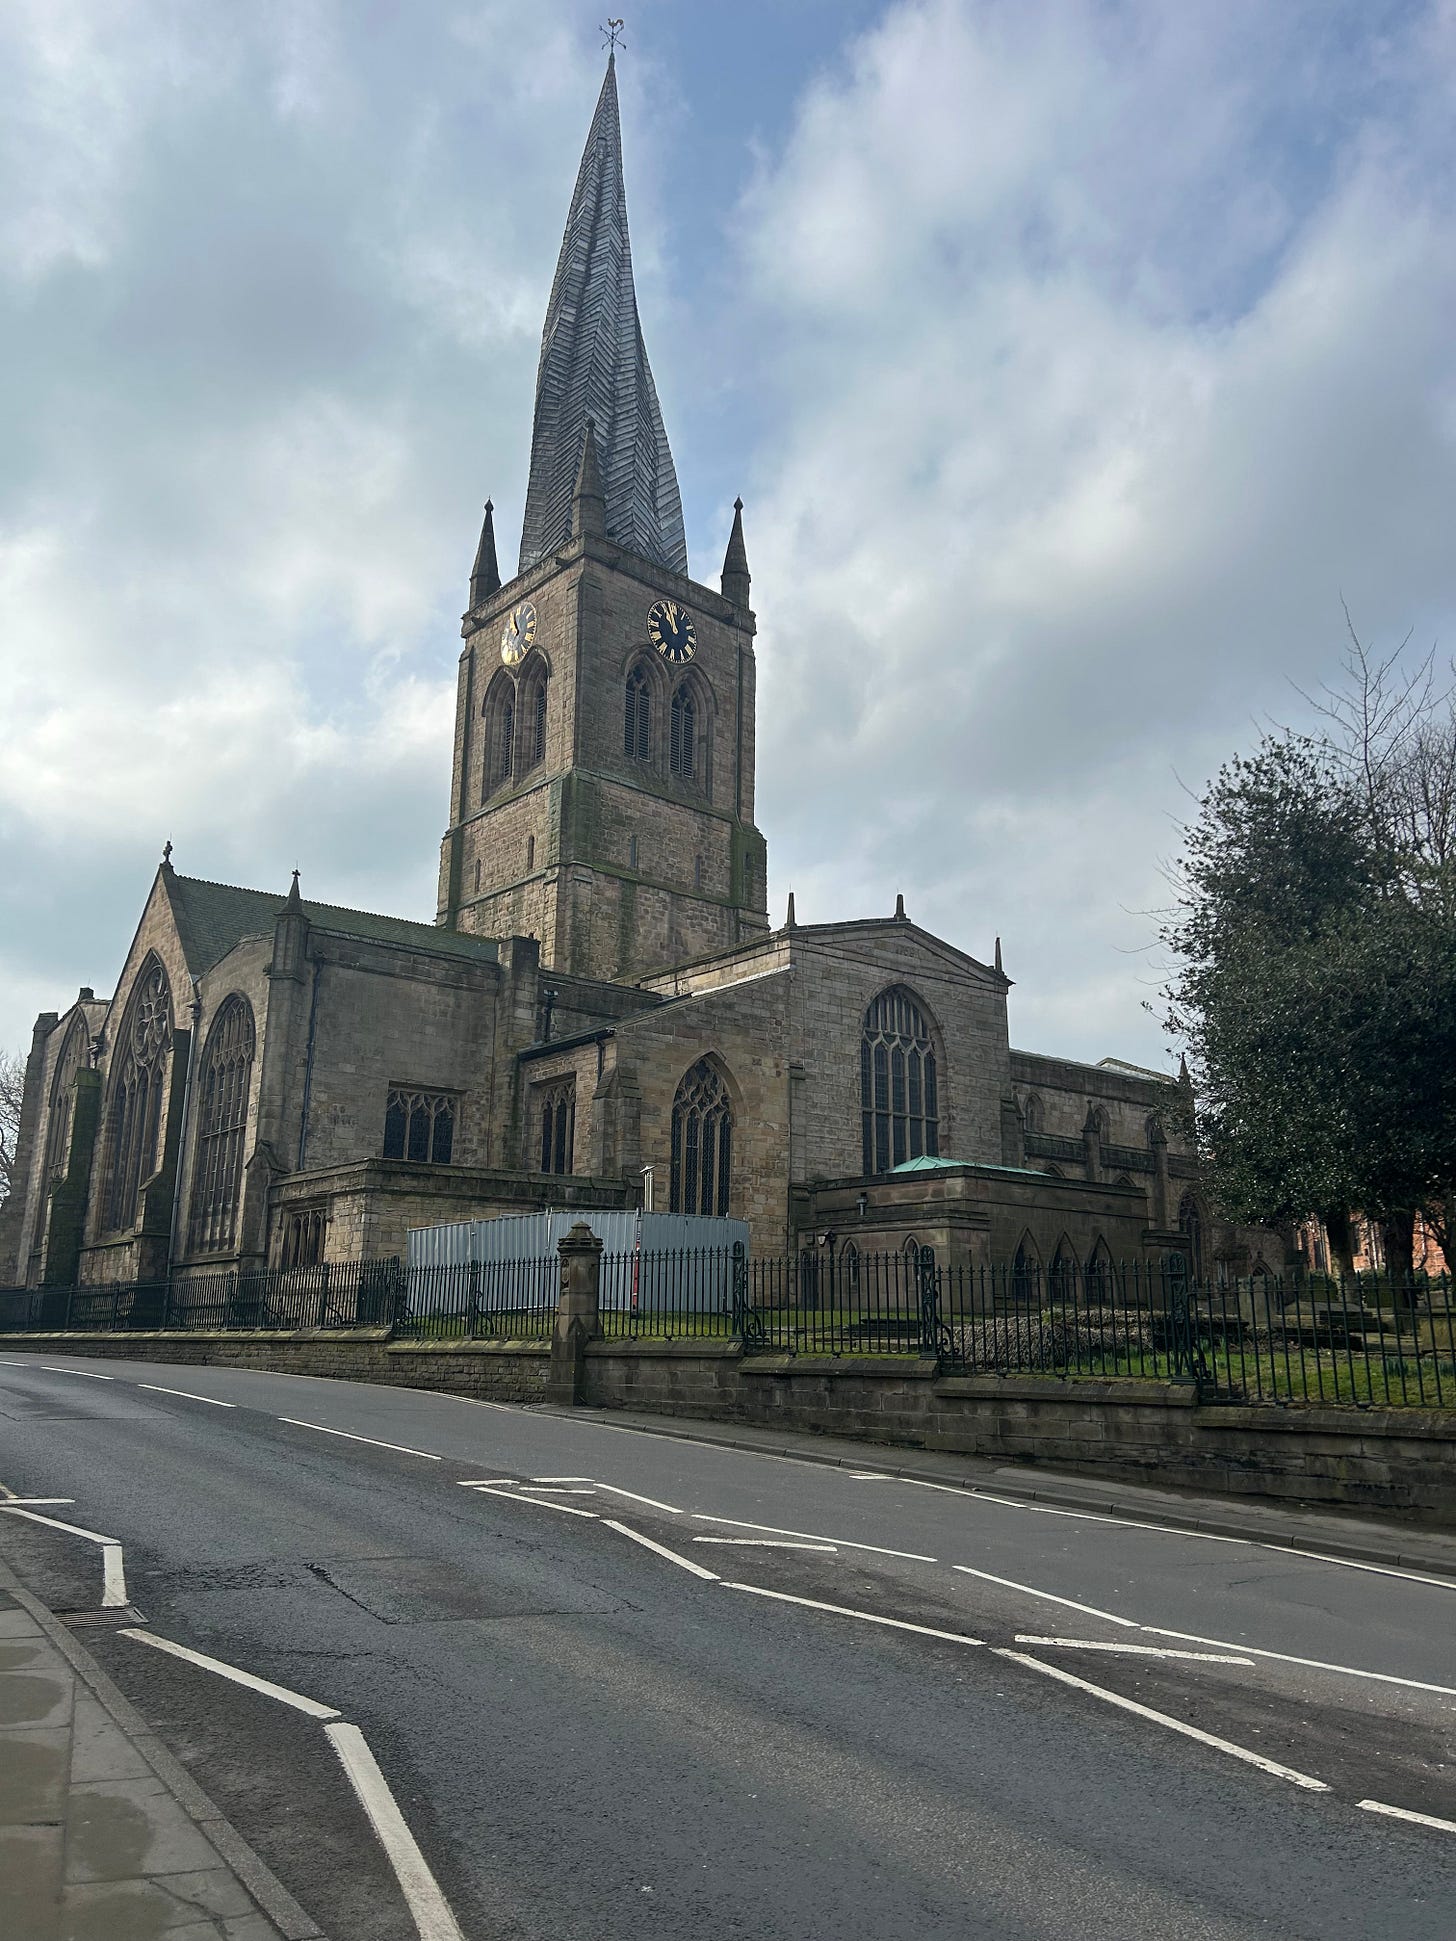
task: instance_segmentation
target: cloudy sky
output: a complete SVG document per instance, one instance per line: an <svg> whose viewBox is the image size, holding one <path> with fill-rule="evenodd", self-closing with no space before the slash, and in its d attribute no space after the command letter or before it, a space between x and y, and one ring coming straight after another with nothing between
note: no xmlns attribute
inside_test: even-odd
<svg viewBox="0 0 1456 1941"><path fill-rule="evenodd" d="M735 493L743 493L760 631L759 801L776 919L792 885L802 921L889 912L899 889L913 918L981 956L1002 935L1018 1044L1165 1064L1152 936L1190 786L1339 663L1343 600L1375 644L1456 640L1456 5L1338 0L636 0L619 69L639 302L682 484L694 576L715 579ZM485 495L515 558L541 320L572 181L601 74L599 4L529 0L0 0L0 710L0 1043L22 1049L35 1013L114 979L164 839L185 873L285 890L295 862L311 896L432 919L438 841L446 815L458 621Z"/></svg>

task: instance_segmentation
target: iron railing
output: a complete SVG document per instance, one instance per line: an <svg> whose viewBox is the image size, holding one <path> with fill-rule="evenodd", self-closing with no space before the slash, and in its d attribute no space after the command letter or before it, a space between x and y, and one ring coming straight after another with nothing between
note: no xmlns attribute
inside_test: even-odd
<svg viewBox="0 0 1456 1941"><path fill-rule="evenodd" d="M942 1368L973 1373L1138 1377L1194 1381L1208 1400L1456 1408L1456 1298L1449 1276L1367 1274L1341 1279L1305 1271L1192 1281L1181 1253L1148 1261L1036 1264L940 1265L928 1247L881 1254L808 1250L785 1257L749 1257L737 1247L603 1255L599 1313L606 1338L721 1339L756 1354L933 1357ZM415 1338L545 1339L554 1327L561 1266L555 1256L405 1270L394 1260L191 1277L160 1283L0 1293L0 1329L281 1329L383 1325Z"/></svg>

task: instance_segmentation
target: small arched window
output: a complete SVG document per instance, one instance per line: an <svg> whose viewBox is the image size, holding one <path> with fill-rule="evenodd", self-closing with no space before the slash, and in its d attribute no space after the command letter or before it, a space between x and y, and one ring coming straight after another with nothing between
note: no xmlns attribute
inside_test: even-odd
<svg viewBox="0 0 1456 1941"><path fill-rule="evenodd" d="M1044 1128L1042 1101L1037 1094L1029 1094L1023 1102L1022 1111L1024 1130L1028 1133L1041 1134Z"/></svg>
<svg viewBox="0 0 1456 1941"><path fill-rule="evenodd" d="M232 1248L235 1236L255 1042L254 1018L250 1004L236 992L223 1003L209 1032L196 1094L198 1123L190 1217L189 1246L193 1253L219 1252Z"/></svg>
<svg viewBox="0 0 1456 1941"><path fill-rule="evenodd" d="M1013 1300L1022 1305L1040 1305L1042 1267L1040 1258L1030 1234L1026 1232L1019 1243L1012 1263L1011 1292Z"/></svg>
<svg viewBox="0 0 1456 1941"><path fill-rule="evenodd" d="M1110 1253L1105 1240L1099 1237L1088 1258L1085 1270L1086 1299L1089 1306L1097 1307L1106 1306L1114 1301L1116 1293L1115 1273Z"/></svg>
<svg viewBox="0 0 1456 1941"><path fill-rule="evenodd" d="M108 1118L108 1161L105 1185L104 1224L108 1231L122 1231L136 1222L142 1185L154 1175L158 1165L163 1081L172 1041L173 1019L169 980L159 959L153 955L146 961L133 989L113 1059L111 1097Z"/></svg>
<svg viewBox="0 0 1456 1941"><path fill-rule="evenodd" d="M624 743L626 756L637 761L648 762L651 758L651 690L649 677L645 667L639 664L628 675L625 690Z"/></svg>
<svg viewBox="0 0 1456 1941"><path fill-rule="evenodd" d="M864 1174L883 1173L911 1158L938 1154L938 1080L936 1055L927 1018L913 994L902 987L894 987L877 997L866 1014L861 1045L862 1154Z"/></svg>
<svg viewBox="0 0 1456 1941"><path fill-rule="evenodd" d="M730 1205L732 1153L732 1108L726 1084L714 1061L703 1057L692 1066L678 1085L672 1108L670 1210L677 1213L726 1216Z"/></svg>
<svg viewBox="0 0 1456 1941"><path fill-rule="evenodd" d="M1077 1264L1075 1255L1067 1239L1064 1235L1058 1242L1049 1273L1048 1282L1049 1297L1054 1301L1067 1302L1075 1300L1077 1288Z"/></svg>
<svg viewBox="0 0 1456 1941"><path fill-rule="evenodd" d="M69 1164L71 1135L74 1117L76 1075L86 1062L89 1034L84 1015L78 1011L68 1027L52 1080L49 1102L45 1160L45 1181L47 1185L65 1176Z"/></svg>
<svg viewBox="0 0 1456 1941"><path fill-rule="evenodd" d="M669 752L669 773L682 779L693 779L696 774L697 709L691 686L685 681L674 692L671 703Z"/></svg>

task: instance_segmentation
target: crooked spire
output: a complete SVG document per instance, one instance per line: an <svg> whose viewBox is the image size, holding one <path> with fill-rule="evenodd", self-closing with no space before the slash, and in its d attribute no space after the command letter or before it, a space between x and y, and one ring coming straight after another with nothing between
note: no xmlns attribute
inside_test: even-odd
<svg viewBox="0 0 1456 1941"><path fill-rule="evenodd" d="M588 418L594 420L608 537L634 554L686 575L687 557L679 489L638 317L633 281L622 164L614 54L609 62L578 172L548 306L539 361L530 469L518 570L524 571L570 539L574 496Z"/></svg>

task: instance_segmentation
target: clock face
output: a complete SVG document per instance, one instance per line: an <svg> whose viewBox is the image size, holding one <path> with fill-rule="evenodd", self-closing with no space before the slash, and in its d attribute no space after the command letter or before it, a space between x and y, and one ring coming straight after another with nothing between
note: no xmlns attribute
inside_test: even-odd
<svg viewBox="0 0 1456 1941"><path fill-rule="evenodd" d="M661 598L651 607L648 617L649 635L656 650L669 662L679 665L691 659L696 649L696 638L692 621L686 610L673 600Z"/></svg>
<svg viewBox="0 0 1456 1941"><path fill-rule="evenodd" d="M518 665L534 642L537 621L536 610L530 602L524 602L513 611L501 636L500 651L502 662L511 667Z"/></svg>

